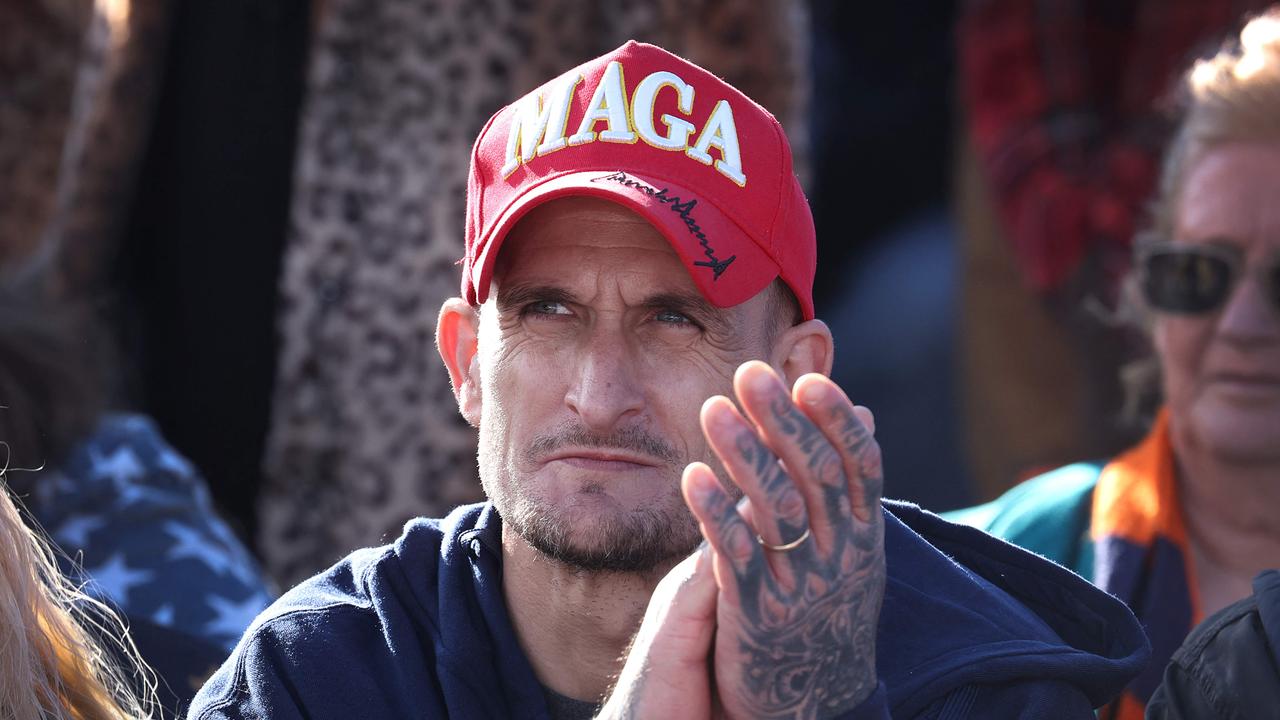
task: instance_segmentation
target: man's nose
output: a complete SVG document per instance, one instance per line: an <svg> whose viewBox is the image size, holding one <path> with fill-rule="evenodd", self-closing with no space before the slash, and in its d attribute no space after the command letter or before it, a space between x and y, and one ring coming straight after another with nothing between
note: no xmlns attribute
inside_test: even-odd
<svg viewBox="0 0 1280 720"><path fill-rule="evenodd" d="M615 430L620 422L642 411L644 404L644 393L633 351L620 333L596 332L583 340L578 353L569 390L565 398L566 405L594 432L604 434Z"/></svg>

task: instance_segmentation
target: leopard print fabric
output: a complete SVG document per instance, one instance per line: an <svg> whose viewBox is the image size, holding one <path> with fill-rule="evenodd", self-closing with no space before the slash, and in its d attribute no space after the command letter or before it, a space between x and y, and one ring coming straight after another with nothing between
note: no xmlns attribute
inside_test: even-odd
<svg viewBox="0 0 1280 720"><path fill-rule="evenodd" d="M471 143L491 113L548 78L635 37L662 45L724 76L780 116L799 149L804 87L801 77L805 21L801 2L749 0L695 1L654 0L550 1L326 0L316 12L306 103L301 122L290 231L282 276L281 347L260 512L259 544L270 572L285 585L311 574L353 549L395 535L412 516L439 516L455 505L483 497L476 473L476 433L462 421L434 346L434 326L441 301L458 293L468 159Z"/></svg>

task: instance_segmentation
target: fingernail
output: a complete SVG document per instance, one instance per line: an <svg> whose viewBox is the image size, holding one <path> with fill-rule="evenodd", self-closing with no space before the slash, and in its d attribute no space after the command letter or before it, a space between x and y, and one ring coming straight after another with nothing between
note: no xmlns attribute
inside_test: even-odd
<svg viewBox="0 0 1280 720"><path fill-rule="evenodd" d="M814 380L806 383L802 389L801 398L804 403L815 406L821 403L825 398L827 394L827 389L824 383Z"/></svg>
<svg viewBox="0 0 1280 720"><path fill-rule="evenodd" d="M716 395L705 400L699 414L711 416L713 418L723 410L722 401L727 400L724 396Z"/></svg>
<svg viewBox="0 0 1280 720"><path fill-rule="evenodd" d="M732 424L733 420L732 413L729 408L725 406L728 401L726 398L723 402L718 396L714 401L708 401L705 405L704 412L709 419L712 425L719 427L724 427Z"/></svg>
<svg viewBox="0 0 1280 720"><path fill-rule="evenodd" d="M769 370L761 369L754 371L749 379L751 386L756 392L763 393L772 391L777 381L773 374Z"/></svg>

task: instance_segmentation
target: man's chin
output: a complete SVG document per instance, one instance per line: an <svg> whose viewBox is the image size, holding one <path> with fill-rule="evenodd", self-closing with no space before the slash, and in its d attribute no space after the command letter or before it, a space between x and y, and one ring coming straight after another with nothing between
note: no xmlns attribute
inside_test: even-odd
<svg viewBox="0 0 1280 720"><path fill-rule="evenodd" d="M532 547L551 560L579 571L591 573L646 573L675 562L693 552L701 538L691 517L674 519L667 513L650 509L583 517L579 507L564 513L526 515L513 523L513 529Z"/></svg>

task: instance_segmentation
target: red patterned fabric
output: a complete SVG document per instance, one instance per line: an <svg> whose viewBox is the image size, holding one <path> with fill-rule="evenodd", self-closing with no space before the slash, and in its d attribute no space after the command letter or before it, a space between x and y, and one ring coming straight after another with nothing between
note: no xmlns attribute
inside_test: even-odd
<svg viewBox="0 0 1280 720"><path fill-rule="evenodd" d="M1084 282L1086 290L1111 300L1120 277L1127 268L1130 241L1157 176L1160 152L1171 128L1159 101L1170 97L1179 76L1196 56L1214 52L1247 15L1270 4L1259 0L972 0L962 14L958 41L961 63L960 91L969 111L971 137L992 188L1001 218L1026 281L1035 291L1049 296L1071 283ZM1085 266L1093 269L1082 279Z"/></svg>

